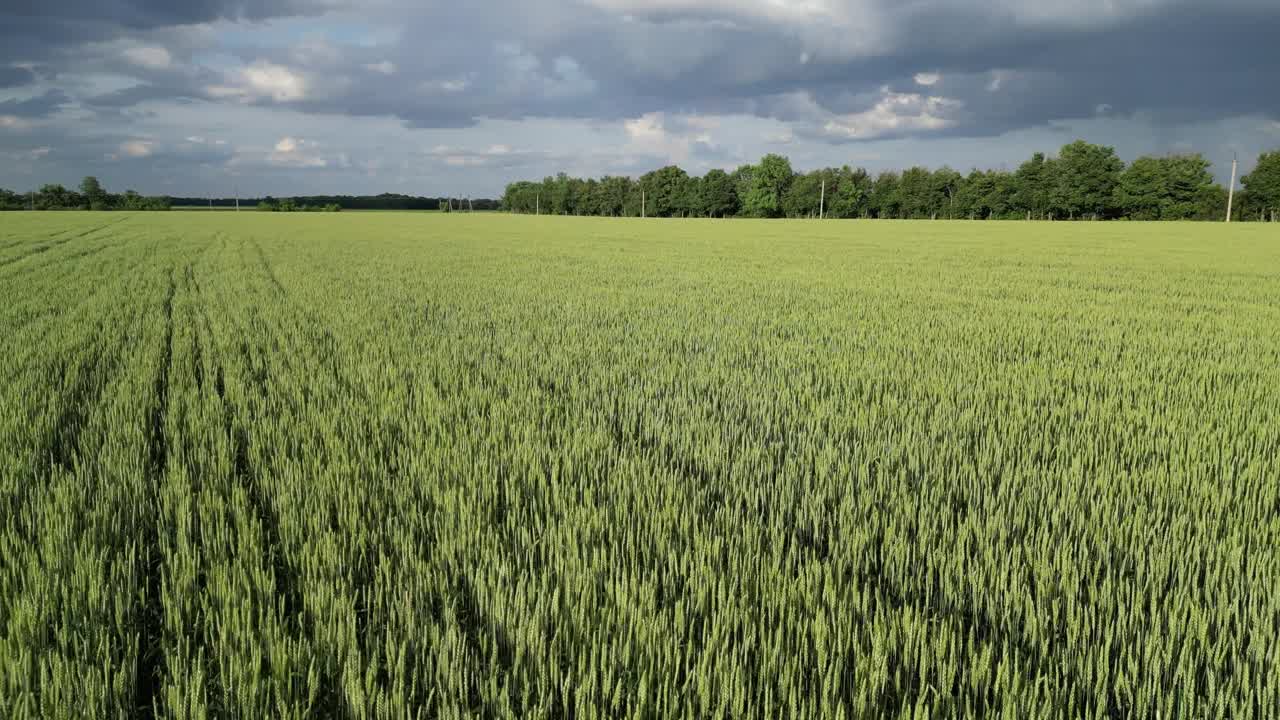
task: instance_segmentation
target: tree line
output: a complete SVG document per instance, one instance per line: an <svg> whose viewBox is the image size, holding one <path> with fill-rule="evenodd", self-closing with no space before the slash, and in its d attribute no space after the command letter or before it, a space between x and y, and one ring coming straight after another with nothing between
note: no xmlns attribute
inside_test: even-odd
<svg viewBox="0 0 1280 720"><path fill-rule="evenodd" d="M369 196L334 195L296 196L278 199L273 197L220 198L165 196L144 196L132 190L117 194L107 192L95 176L85 177L78 189L69 189L59 184L48 184L35 191L20 193L0 188L0 210L168 210L174 207L201 207L254 209L285 212L299 211L378 210L415 210L494 211L501 209L501 201L494 199L423 197L392 193Z"/></svg>
<svg viewBox="0 0 1280 720"><path fill-rule="evenodd" d="M500 209L500 201L493 199L475 199L414 196L394 193L384 193L377 195L356 196L350 195L319 195L276 198L271 196L239 198L220 198L174 197L170 198L174 206L210 206L220 208L237 207L237 201L242 208L260 208L263 204L276 206L278 211L286 202L296 209L304 207L319 208L334 206L344 210L444 210L451 204L455 211L460 208L473 208L477 211L492 211Z"/></svg>
<svg viewBox="0 0 1280 720"><path fill-rule="evenodd" d="M1064 146L1055 157L1037 153L1014 171L975 169L966 176L946 166L936 170L918 166L899 172L882 172L874 176L864 169L847 166L797 173L786 157L770 153L755 165L744 165L731 172L715 169L698 178L673 164L635 178L620 176L580 179L562 173L539 182L513 182L506 187L501 207L513 213L568 215L680 217L952 219L1088 220L1223 220L1227 214L1228 192L1209 172L1210 164L1201 154L1140 157L1127 166L1112 148L1079 140ZM1272 220L1280 219L1280 151L1261 154L1255 170L1240 181L1244 188L1234 193L1233 220Z"/></svg>
<svg viewBox="0 0 1280 720"><path fill-rule="evenodd" d="M255 209L259 211L270 212L338 212L342 210L342 206L336 203L330 203L322 205L318 204L299 203L290 197L278 201L270 195L257 202Z"/></svg>
<svg viewBox="0 0 1280 720"><path fill-rule="evenodd" d="M121 194L114 194L107 191L95 176L86 176L77 190L68 189L59 184L46 184L38 190L22 194L0 188L0 210L168 210L172 207L169 198L162 196L144 196L133 190L127 190Z"/></svg>

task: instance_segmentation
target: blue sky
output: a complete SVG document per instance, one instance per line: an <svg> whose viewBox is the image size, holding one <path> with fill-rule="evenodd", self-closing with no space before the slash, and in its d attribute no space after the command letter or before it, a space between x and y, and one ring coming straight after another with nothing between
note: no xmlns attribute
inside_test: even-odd
<svg viewBox="0 0 1280 720"><path fill-rule="evenodd" d="M1224 180L1235 152L1247 169L1260 151L1280 147L1280 98L1268 89L1280 67L1280 5L1272 0L1079 0L1071 4L1041 0L736 0L492 0L480 3L202 0L179 4L148 0L36 4L23 0L0 27L0 186L19 189L96 174L110 188L156 193L233 195L385 192L497 196L506 182L565 171L583 175L638 174L675 161L695 173L754 161L767 151L787 154L799 169L851 163L875 170L912 166L1014 167L1036 150L1048 152L1077 137L1116 146L1122 157L1192 151L1204 152Z"/></svg>

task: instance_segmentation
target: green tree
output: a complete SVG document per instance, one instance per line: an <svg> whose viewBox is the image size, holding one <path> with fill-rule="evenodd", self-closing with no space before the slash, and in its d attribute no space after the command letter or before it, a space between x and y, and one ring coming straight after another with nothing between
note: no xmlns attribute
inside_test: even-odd
<svg viewBox="0 0 1280 720"><path fill-rule="evenodd" d="M930 209L930 218L944 217L951 219L955 216L955 205L956 195L962 190L963 177L960 173L945 166L933 172L930 178L930 197L933 205Z"/></svg>
<svg viewBox="0 0 1280 720"><path fill-rule="evenodd" d="M601 209L602 200L601 189L601 184L599 180L592 178L585 181L582 185L581 194L578 205L578 214L595 216L604 214Z"/></svg>
<svg viewBox="0 0 1280 720"><path fill-rule="evenodd" d="M1206 217L1212 214L1218 203L1219 190L1209 171L1210 163L1198 154L1163 157L1140 157L1121 173L1115 192L1115 207L1120 214L1135 220L1186 220Z"/></svg>
<svg viewBox="0 0 1280 720"><path fill-rule="evenodd" d="M98 179L94 176L85 176L80 186L81 193L90 209L97 210L106 210L109 206L107 201L108 197L106 192L102 187Z"/></svg>
<svg viewBox="0 0 1280 720"><path fill-rule="evenodd" d="M974 170L962 182L956 194L955 202L954 217L974 219L998 219L1019 215L1015 208L1016 180L1014 175L1003 171L984 171Z"/></svg>
<svg viewBox="0 0 1280 720"><path fill-rule="evenodd" d="M588 196L590 189L587 182L579 178L570 178L568 182L568 196L571 200L566 214L575 215L580 215L589 214L588 203L589 203Z"/></svg>
<svg viewBox="0 0 1280 720"><path fill-rule="evenodd" d="M908 219L928 219L935 218L940 214L945 215L945 208L947 204L947 198L941 187L941 183L935 180L933 172L923 167L915 166L902 173L898 187L902 215Z"/></svg>
<svg viewBox="0 0 1280 720"><path fill-rule="evenodd" d="M1013 194L1011 211L1022 214L1028 219L1046 219L1051 209L1051 198L1055 180L1054 176L1057 168L1056 162L1047 159L1044 153L1037 152L1019 167L1013 178Z"/></svg>
<svg viewBox="0 0 1280 720"><path fill-rule="evenodd" d="M687 173L677 166L670 165L643 175L638 182L643 193L644 213L650 217L671 217L678 214L687 204L686 197Z"/></svg>
<svg viewBox="0 0 1280 720"><path fill-rule="evenodd" d="M1260 217L1274 221L1280 217L1280 150L1264 153L1260 156L1254 170L1242 179L1242 184L1247 194L1248 207L1256 208Z"/></svg>
<svg viewBox="0 0 1280 720"><path fill-rule="evenodd" d="M795 175L782 200L782 214L787 217L800 218L817 217L821 208L823 182L828 180L828 175L835 175L829 171L815 171L811 172ZM834 188L833 177L830 186Z"/></svg>
<svg viewBox="0 0 1280 720"><path fill-rule="evenodd" d="M732 177L722 169L712 169L705 176L699 186L700 194L699 214L709 217L724 217L738 213L739 207L738 198Z"/></svg>
<svg viewBox="0 0 1280 720"><path fill-rule="evenodd" d="M601 180L600 189L600 200L597 211L604 216L621 216L625 214L628 197L632 192L634 183L631 178L623 176L606 176Z"/></svg>
<svg viewBox="0 0 1280 720"><path fill-rule="evenodd" d="M686 175L681 185L677 205L679 215L683 217L693 217L700 216L701 196L701 188L702 178Z"/></svg>
<svg viewBox="0 0 1280 720"><path fill-rule="evenodd" d="M545 178L542 184L543 192L541 203L541 212L545 214L564 215L574 214L576 203L575 192L577 188L566 173L560 172L556 176Z"/></svg>
<svg viewBox="0 0 1280 720"><path fill-rule="evenodd" d="M46 210L59 210L75 208L81 205L80 196L76 193L70 191L60 184L45 184L36 194L34 200L37 209Z"/></svg>
<svg viewBox="0 0 1280 720"><path fill-rule="evenodd" d="M1152 157L1140 157L1133 162L1121 175L1115 191L1115 202L1118 212L1134 220L1158 220L1161 216L1162 206L1166 199L1165 172L1161 159Z"/></svg>
<svg viewBox="0 0 1280 720"><path fill-rule="evenodd" d="M742 199L743 210L749 216L761 218L780 217L783 212L783 200L794 178L794 173L788 158L775 154L767 154L754 169L749 191Z"/></svg>
<svg viewBox="0 0 1280 720"><path fill-rule="evenodd" d="M1210 171L1211 163L1198 153L1175 155L1164 159L1166 200L1162 208L1161 218L1165 220L1186 220L1202 218L1206 210L1215 204L1219 188Z"/></svg>
<svg viewBox="0 0 1280 720"><path fill-rule="evenodd" d="M868 210L868 202L873 183L866 170L861 168L853 169L846 165L834 172L835 186L827 188L826 216L833 218L854 218L864 216Z"/></svg>
<svg viewBox="0 0 1280 720"><path fill-rule="evenodd" d="M1071 218L1105 219L1111 215L1114 203L1115 190L1124 166L1112 147L1090 144L1080 139L1063 147L1059 155L1053 193L1053 205Z"/></svg>
<svg viewBox="0 0 1280 720"><path fill-rule="evenodd" d="M542 184L526 181L509 184L506 188L501 201L503 209L509 212L533 214L538 211L539 198L542 192Z"/></svg>
<svg viewBox="0 0 1280 720"><path fill-rule="evenodd" d="M902 216L902 204L900 192L901 179L898 173L886 171L877 176L868 200L869 210L875 217L883 219L896 219Z"/></svg>
<svg viewBox="0 0 1280 720"><path fill-rule="evenodd" d="M19 210L24 208L24 201L22 197L16 193L0 187L0 210Z"/></svg>
<svg viewBox="0 0 1280 720"><path fill-rule="evenodd" d="M738 202L738 213L744 216L748 215L744 205L745 199L751 191L754 181L756 170L756 166L748 164L737 167L730 175Z"/></svg>

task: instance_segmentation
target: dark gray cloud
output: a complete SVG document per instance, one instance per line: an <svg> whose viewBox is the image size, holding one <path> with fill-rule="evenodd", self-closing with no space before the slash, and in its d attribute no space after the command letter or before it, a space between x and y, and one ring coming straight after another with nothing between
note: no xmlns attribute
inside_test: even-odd
<svg viewBox="0 0 1280 720"><path fill-rule="evenodd" d="M801 0L488 0L482 7L460 2L395 0L200 0L190 3L129 0L40 3L22 0L0 24L0 118L0 150L19 155L42 148L32 121L62 117L57 155L141 160L168 167L250 164L255 157L280 173L335 172L360 166L359 152L384 153L349 136L338 148L345 121L373 124L392 118L409 138L502 126L508 135L487 137L470 150L417 155L426 166L496 178L527 165L571 160L523 142L521 129L540 119L612 130L596 142L632 144L624 153L583 147L583 161L611 169L674 159L696 164L725 164L769 150L840 145L847 154L864 145L898 141L972 139L975 148L992 147L1011 133L1060 131L1068 121L1103 129L1134 117L1172 145L1182 144L1177 129L1248 117L1265 141L1280 113L1280 99L1268 86L1280 63L1280 5L1273 0ZM243 114L276 119L252 152L220 148L209 158L173 151L190 134L207 134ZM330 136L326 143L285 155L272 150L306 117L316 120L310 137ZM683 127L684 118L727 118L719 128ZM134 137L143 119L156 137ZM368 157L369 173L388 164ZM489 154L488 146L525 148Z"/></svg>
<svg viewBox="0 0 1280 720"><path fill-rule="evenodd" d="M25 67L15 66L10 67L0 67L0 89L19 87L31 84L36 81L36 75L32 70Z"/></svg>
<svg viewBox="0 0 1280 720"><path fill-rule="evenodd" d="M43 118L51 115L71 102L70 98L63 90L52 89L39 96L24 100L13 99L0 102L0 116L7 116L26 119Z"/></svg>
<svg viewBox="0 0 1280 720"><path fill-rule="evenodd" d="M810 125L811 134L835 140L867 140L928 132L988 136L1064 118L1149 111L1182 121L1231 114L1280 112L1280 98L1258 87L1280 63L1273 39L1280 27L1280 5L1249 0L1225 0L1208 5L1180 0L1080 2L1068 12L1046 2L982 3L976 1L803 3L744 2L602 2L525 3L499 2L482 12L459 2L418 11L401 7L385 18L400 27L400 40L384 46L330 44L308 52L291 46L238 48L243 63L271 63L282 83L255 83L233 72L222 90L247 102L288 105L325 113L396 116L415 128L458 127L482 118L569 117L619 120L652 111L761 114ZM930 116L893 124L891 114L926 102L937 97ZM867 132L841 130L846 122L863 122ZM938 78L927 87L915 81L920 72Z"/></svg>
<svg viewBox="0 0 1280 720"><path fill-rule="evenodd" d="M40 54L54 48L110 39L129 32L212 22L216 20L257 20L315 12L321 9L318 4L304 0L266 0L255 2L240 0L184 0L180 2L160 0L61 0L52 3L40 0L20 0L6 4L4 24L0 24L0 40L4 40L3 53L11 57L27 54Z"/></svg>
<svg viewBox="0 0 1280 720"><path fill-rule="evenodd" d="M397 30L399 38L384 45L288 38L229 49L243 64L214 79L209 71L175 73L94 97L93 104L118 107L171 96L299 107L313 112L395 116L414 127L458 127L482 118L565 117L619 119L659 110L702 113L773 113L780 119L840 125L846 116L910 108L910 95L951 99L940 122L904 122L902 131L874 124L867 133L827 132L832 139L871 139L923 130L988 135L1068 117L1086 117L1099 112L1166 112L1181 119L1240 113L1277 114L1280 98L1258 87L1280 63L1273 39L1280 28L1280 5L1252 0L1220 0L1211 6L1187 0L1086 0L1062 11L1057 3L961 0L904 3L864 0L794 3L705 0L568 0L535 4L497 0L481 11L466 3L377 3L362 15ZM258 19L321 11L321 6L296 0L256 3L222 0L178 3L135 2L28 4L2 34L38 38L64 46L223 19ZM796 95L812 101L808 119L794 117ZM914 81L918 73L933 73L938 79L926 87ZM8 73L29 84L32 73L15 67ZM137 68L142 75L167 69L154 65ZM4 52L17 62L22 52L12 47Z"/></svg>

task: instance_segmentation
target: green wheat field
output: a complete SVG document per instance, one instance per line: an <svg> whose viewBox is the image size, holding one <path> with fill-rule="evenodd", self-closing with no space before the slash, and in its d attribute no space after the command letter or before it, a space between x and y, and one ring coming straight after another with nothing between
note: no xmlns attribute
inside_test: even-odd
<svg viewBox="0 0 1280 720"><path fill-rule="evenodd" d="M1278 718L1280 710L1280 233L1267 225L818 221L671 221L409 214L11 213L0 218L0 711L12 718Z"/></svg>

